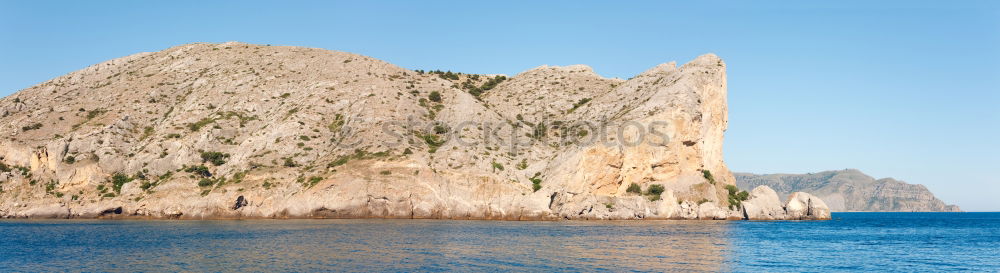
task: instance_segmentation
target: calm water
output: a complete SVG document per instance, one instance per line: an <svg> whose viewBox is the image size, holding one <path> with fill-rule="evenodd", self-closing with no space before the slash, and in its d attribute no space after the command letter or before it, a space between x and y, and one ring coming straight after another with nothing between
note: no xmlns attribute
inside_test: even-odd
<svg viewBox="0 0 1000 273"><path fill-rule="evenodd" d="M0 220L0 271L404 271L748 271L1000 271L1000 213L835 213L833 221L809 222L627 221L500 222L496 221L378 220L120 221L60 220L54 221Z"/></svg>

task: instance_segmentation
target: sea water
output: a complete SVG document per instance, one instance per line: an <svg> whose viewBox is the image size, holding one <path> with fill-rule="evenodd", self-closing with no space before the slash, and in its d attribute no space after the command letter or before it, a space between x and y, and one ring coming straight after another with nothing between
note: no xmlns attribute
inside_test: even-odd
<svg viewBox="0 0 1000 273"><path fill-rule="evenodd" d="M533 271L738 271L742 272L809 271L1000 271L1000 213L834 213L831 221L549 221L355 220L231 220L209 221L179 220L0 220L0 271Z"/></svg>

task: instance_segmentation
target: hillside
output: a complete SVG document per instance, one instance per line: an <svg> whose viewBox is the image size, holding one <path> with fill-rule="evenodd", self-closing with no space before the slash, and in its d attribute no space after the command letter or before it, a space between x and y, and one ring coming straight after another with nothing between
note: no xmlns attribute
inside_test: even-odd
<svg viewBox="0 0 1000 273"><path fill-rule="evenodd" d="M772 174L760 175L748 173L735 173L738 187L747 189L762 185L768 186L781 194L787 194L792 192L801 191L809 192L823 199L832 211L868 211L913 212L917 211L932 212L954 212L961 211L959 207L954 205L948 205L934 196L927 188L922 185L909 184L889 178L875 179L855 169L838 170L807 174Z"/></svg>
<svg viewBox="0 0 1000 273"><path fill-rule="evenodd" d="M255 45L231 42L223 44L187 44L152 53L142 53L100 63L20 91L0 100L0 168L0 217L113 217L128 216L162 218L357 217L478 219L695 219L722 219L740 216L725 187L736 182L722 159L722 142L727 123L725 64L716 55L704 55L678 68L674 63L662 64L628 80L602 78L586 66L538 67L513 76L410 70L365 56L313 48ZM640 191L627 190L634 183Z"/></svg>

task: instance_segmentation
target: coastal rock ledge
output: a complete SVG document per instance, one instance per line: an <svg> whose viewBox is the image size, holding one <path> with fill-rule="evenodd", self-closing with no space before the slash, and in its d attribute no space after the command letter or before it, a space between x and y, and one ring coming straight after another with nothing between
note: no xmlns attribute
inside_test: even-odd
<svg viewBox="0 0 1000 273"><path fill-rule="evenodd" d="M799 192L782 205L771 190L740 191L723 159L723 136L728 124L726 63L709 53L680 66L673 62L661 64L629 79L603 78L586 65L542 66L511 76L411 70L362 55L312 48L260 45L232 42L220 44L188 44L106 61L20 91L0 100L0 218L118 218L137 217L163 219L320 218L412 218L532 220L579 219L829 219L829 211L821 199Z"/></svg>

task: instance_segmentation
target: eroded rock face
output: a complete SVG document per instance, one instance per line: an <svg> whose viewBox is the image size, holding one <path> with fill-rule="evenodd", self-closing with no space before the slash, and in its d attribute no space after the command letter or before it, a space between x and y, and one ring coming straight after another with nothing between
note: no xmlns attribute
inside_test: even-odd
<svg viewBox="0 0 1000 273"><path fill-rule="evenodd" d="M227 43L183 45L152 53L142 53L94 65L0 99L0 163L0 217L88 217L217 218L350 217L476 219L727 219L740 213L728 209L725 186L735 183L722 158L722 143L727 124L725 64L715 55L704 55L684 65L662 64L628 80L602 78L586 66L538 67L512 77L412 71L361 55L319 49ZM649 193L653 185L662 186L662 194ZM640 193L626 191L633 183L642 189Z"/></svg>

